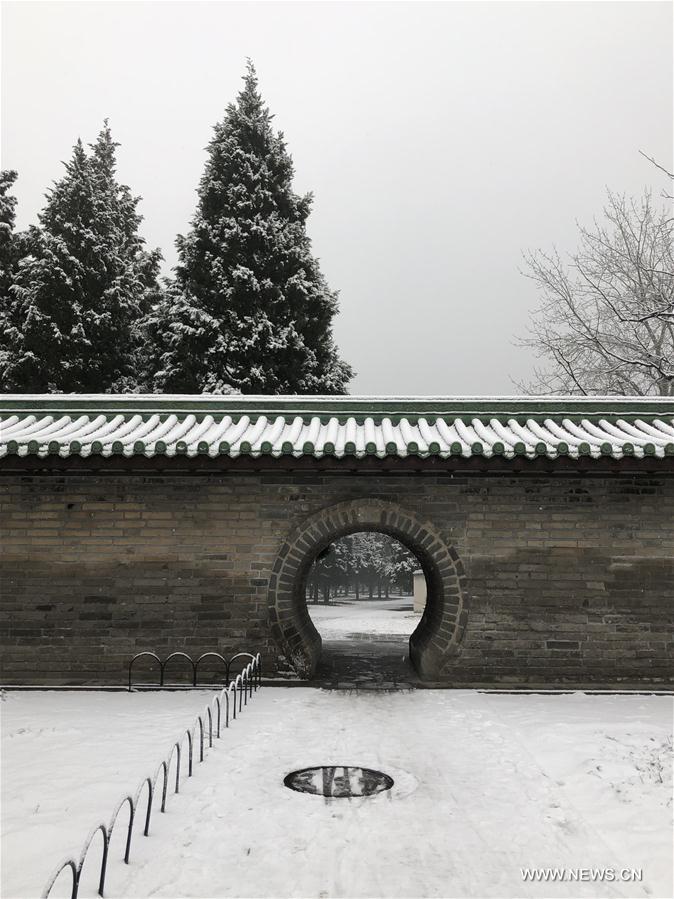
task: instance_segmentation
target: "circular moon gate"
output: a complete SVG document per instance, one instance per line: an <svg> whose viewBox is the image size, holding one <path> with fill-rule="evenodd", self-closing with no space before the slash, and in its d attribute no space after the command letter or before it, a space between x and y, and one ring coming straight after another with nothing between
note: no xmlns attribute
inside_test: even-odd
<svg viewBox="0 0 674 899"><path fill-rule="evenodd" d="M390 776L382 772L357 766L316 766L289 773L284 779L284 785L297 792L334 798L347 798L369 796L391 789L394 783Z"/></svg>
<svg viewBox="0 0 674 899"><path fill-rule="evenodd" d="M338 538L362 531L374 531L384 533L398 540L417 557L427 583L427 603L420 622L409 641L411 661L422 678L433 681L447 680L459 651L468 617L468 599L463 566L453 545L446 542L433 525L396 504L376 499L363 499L338 503L310 516L291 533L281 546L269 582L269 618L272 635L288 662L301 677L310 678L315 672L321 652L322 640L309 615L304 593L307 574L316 556Z"/></svg>

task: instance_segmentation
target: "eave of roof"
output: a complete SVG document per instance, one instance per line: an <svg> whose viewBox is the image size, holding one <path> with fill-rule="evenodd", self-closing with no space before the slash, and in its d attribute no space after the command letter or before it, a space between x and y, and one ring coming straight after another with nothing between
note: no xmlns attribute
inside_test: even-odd
<svg viewBox="0 0 674 899"><path fill-rule="evenodd" d="M608 397L396 397L88 395L51 394L0 396L0 455L29 456L203 456L302 457L440 457L541 457L655 457L674 456L674 398Z"/></svg>

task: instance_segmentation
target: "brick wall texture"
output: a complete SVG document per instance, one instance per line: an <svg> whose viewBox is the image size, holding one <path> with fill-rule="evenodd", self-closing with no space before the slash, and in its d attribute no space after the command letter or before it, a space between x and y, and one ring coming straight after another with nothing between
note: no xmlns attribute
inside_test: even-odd
<svg viewBox="0 0 674 899"><path fill-rule="evenodd" d="M461 639L441 679L455 685L558 683L595 684L662 683L672 679L674 648L674 476L643 474L536 476L452 474L246 473L223 473L202 475L5 475L0 481L0 508L2 524L1 600L2 682L17 684L124 684L129 658L141 650L233 653L244 648L262 652L267 675L284 663L282 642L271 628L270 587L281 550L307 519L319 519L337 504L378 501L430 524L459 561L467 597Z"/></svg>

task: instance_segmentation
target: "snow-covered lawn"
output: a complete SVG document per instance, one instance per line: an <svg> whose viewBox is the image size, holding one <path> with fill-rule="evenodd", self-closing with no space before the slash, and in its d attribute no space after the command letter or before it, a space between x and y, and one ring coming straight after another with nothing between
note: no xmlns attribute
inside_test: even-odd
<svg viewBox="0 0 674 899"><path fill-rule="evenodd" d="M89 829L100 821L108 822L118 800L154 771L182 729L188 727L215 693L208 691L145 693L69 691L3 692L0 707L1 751L2 897L39 896L48 877L62 857L71 853L77 858Z"/></svg>
<svg viewBox="0 0 674 899"><path fill-rule="evenodd" d="M421 614L412 612L413 598L409 597L393 597L388 599L351 601L340 598L329 605L311 604L307 606L311 618L324 640L342 640L366 635L387 636L409 636L416 628L421 618Z"/></svg>
<svg viewBox="0 0 674 899"><path fill-rule="evenodd" d="M470 691L350 692L297 688L262 688L178 795L170 798L167 815L156 814L150 838L136 837L128 868L115 856L109 866L108 896L239 897L670 896L672 889L672 698L667 696L503 695ZM7 694L2 706L3 842L3 897L36 895L63 852L77 851L91 824L109 814L114 801L162 757L170 741L202 706L205 697L192 694L90 694L41 692ZM282 785L291 770L322 764L357 765L380 769L395 778L393 789L364 799L330 799L293 792ZM521 867L643 868L643 883L524 883ZM85 895L95 893L92 877Z"/></svg>

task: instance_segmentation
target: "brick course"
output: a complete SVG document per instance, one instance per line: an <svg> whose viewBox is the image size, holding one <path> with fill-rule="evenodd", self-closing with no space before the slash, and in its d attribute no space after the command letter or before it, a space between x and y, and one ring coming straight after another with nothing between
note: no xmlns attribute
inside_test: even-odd
<svg viewBox="0 0 674 899"><path fill-rule="evenodd" d="M444 589L443 610L431 598L425 634L416 635L420 653L432 643L435 660L425 674L449 683L661 683L672 680L674 646L674 476L665 473L490 475L466 473L351 473L274 471L191 475L5 474L0 481L2 533L2 678L4 683L123 683L129 657L142 650L191 652L261 650L267 674L287 662L288 638L311 669L318 646L303 621L297 581L318 547L335 536L336 520L352 531L357 514L371 527L370 511L380 509L383 530L405 535L409 547L433 558Z"/></svg>

